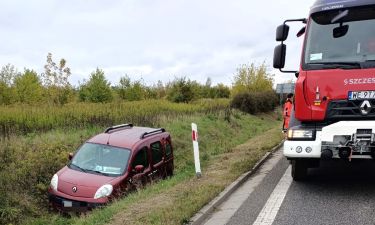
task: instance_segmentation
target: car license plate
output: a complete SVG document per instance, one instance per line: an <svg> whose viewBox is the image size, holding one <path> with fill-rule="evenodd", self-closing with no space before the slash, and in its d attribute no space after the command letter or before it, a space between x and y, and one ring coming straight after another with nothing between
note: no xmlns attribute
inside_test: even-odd
<svg viewBox="0 0 375 225"><path fill-rule="evenodd" d="M354 100L369 99L375 99L375 91L349 91L348 95L348 99L350 100Z"/></svg>
<svg viewBox="0 0 375 225"><path fill-rule="evenodd" d="M63 206L66 207L72 207L72 201L63 201Z"/></svg>

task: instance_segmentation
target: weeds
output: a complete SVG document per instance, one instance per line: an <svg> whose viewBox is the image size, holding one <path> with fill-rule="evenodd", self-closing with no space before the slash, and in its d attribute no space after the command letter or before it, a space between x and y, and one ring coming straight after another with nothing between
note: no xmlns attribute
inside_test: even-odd
<svg viewBox="0 0 375 225"><path fill-rule="evenodd" d="M206 168L219 159L222 154L231 154L233 147L275 126L280 122L266 115L264 120L236 111L227 112L228 108L228 101L224 100L209 101L205 100L189 104L176 104L163 101L148 101L114 104L76 104L50 108L46 106L24 108L20 106L13 106L9 108L0 108L0 126L4 126L7 132L2 134L7 137L0 140L0 224L18 224L22 223L41 224L102 224L109 221L120 211L133 209L132 204L142 202L149 206L149 197L156 200L164 196L171 190L179 190L180 184L183 191L172 194L179 201L189 202L189 207L178 205L177 210L182 211L174 216L169 213L173 210L167 207L175 205L175 198L168 200L155 211L147 212L159 223L173 224L180 223L189 219L193 212L223 188L219 185L208 186L200 186L196 193L192 193L183 185L190 185L190 180L194 175L194 165L191 150L191 122L197 122L200 135L200 146L202 157L202 169ZM136 193L131 194L124 199L115 202L108 207L96 211L80 219L74 217L70 219L48 212L47 190L52 175L68 162L68 153L74 151L83 142L93 135L102 131L106 127L114 124L127 122L142 126L165 127L172 135L175 158L175 175L170 179L158 183ZM149 219L144 214L140 214L138 223L150 223ZM193 194L205 195L200 199L189 198ZM245 165L241 163L240 168L235 169L242 169ZM13 134L25 134L17 136ZM11 126L6 124L16 124Z"/></svg>
<svg viewBox="0 0 375 225"><path fill-rule="evenodd" d="M201 100L191 104L182 104L172 103L165 100L149 100L133 102L110 103L106 104L84 103L72 103L61 106L52 106L44 105L36 106L20 105L4 106L0 107L0 136L4 137L8 137L12 135L24 135L30 133L45 132L50 130L59 129L68 130L74 128L84 129L98 126L103 127L121 123L131 122L135 124L154 127L161 125L163 121L169 120L179 116L191 115L195 113L204 113L208 114L217 112L229 107L229 99L208 100Z"/></svg>

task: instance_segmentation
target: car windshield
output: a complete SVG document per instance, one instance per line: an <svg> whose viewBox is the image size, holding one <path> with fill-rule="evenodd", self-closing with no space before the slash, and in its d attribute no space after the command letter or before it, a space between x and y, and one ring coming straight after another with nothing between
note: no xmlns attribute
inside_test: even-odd
<svg viewBox="0 0 375 225"><path fill-rule="evenodd" d="M375 6L367 6L367 7L321 12L313 14L309 22L309 27L307 35L305 52L304 55L303 68L307 70L312 69L326 69L341 68L345 69L368 68L375 67Z"/></svg>
<svg viewBox="0 0 375 225"><path fill-rule="evenodd" d="M130 154L130 150L106 145L91 143L86 143L81 146L69 165L68 164L69 168L77 170L88 173L91 173L108 176L118 176L122 174L127 166Z"/></svg>

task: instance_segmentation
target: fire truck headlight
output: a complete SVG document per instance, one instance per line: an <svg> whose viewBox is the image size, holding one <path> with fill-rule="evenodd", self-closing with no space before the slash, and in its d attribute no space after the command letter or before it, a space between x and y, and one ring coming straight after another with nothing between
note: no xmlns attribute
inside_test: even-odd
<svg viewBox="0 0 375 225"><path fill-rule="evenodd" d="M288 140L311 140L315 139L315 131L310 129L290 129L287 136Z"/></svg>

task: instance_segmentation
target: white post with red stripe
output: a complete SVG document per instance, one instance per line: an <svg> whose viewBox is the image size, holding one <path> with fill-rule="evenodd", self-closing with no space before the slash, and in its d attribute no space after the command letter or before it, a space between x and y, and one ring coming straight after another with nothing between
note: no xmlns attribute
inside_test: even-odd
<svg viewBox="0 0 375 225"><path fill-rule="evenodd" d="M197 125L194 123L192 123L192 137L194 152L194 157L195 165L196 175L198 178L202 176L201 172L200 164L199 153L198 136Z"/></svg>

